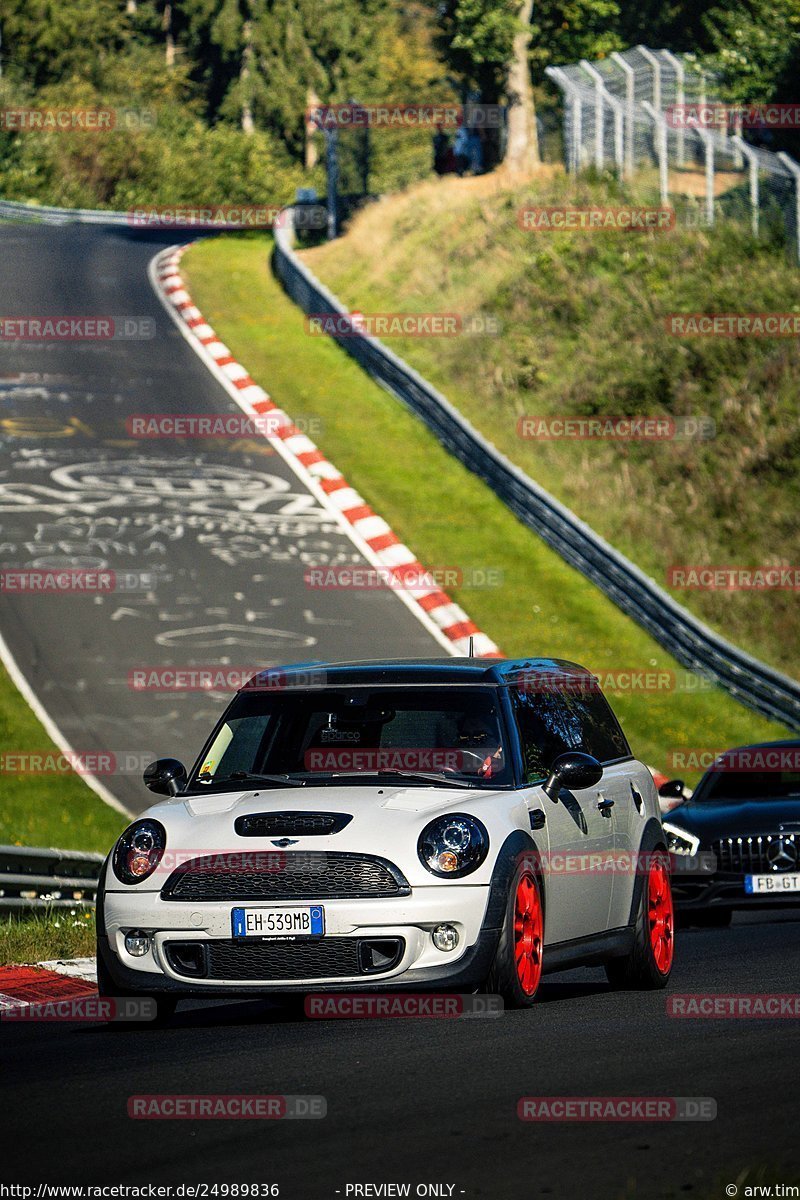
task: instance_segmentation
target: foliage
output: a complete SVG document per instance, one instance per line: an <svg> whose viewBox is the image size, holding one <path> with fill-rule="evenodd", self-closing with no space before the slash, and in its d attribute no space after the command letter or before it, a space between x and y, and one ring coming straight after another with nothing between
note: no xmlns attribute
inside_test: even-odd
<svg viewBox="0 0 800 1200"><path fill-rule="evenodd" d="M727 96L732 101L746 104L776 101L796 102L797 79L800 74L800 0L773 0L767 5L757 0L746 0L734 8L715 7L708 15L705 23L715 51L715 63L721 71L727 84Z"/></svg>

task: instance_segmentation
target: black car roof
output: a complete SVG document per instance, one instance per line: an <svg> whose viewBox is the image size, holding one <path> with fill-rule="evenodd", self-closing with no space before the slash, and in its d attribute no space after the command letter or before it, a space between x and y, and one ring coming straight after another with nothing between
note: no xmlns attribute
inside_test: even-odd
<svg viewBox="0 0 800 1200"><path fill-rule="evenodd" d="M264 678L290 687L380 684L476 684L500 686L512 684L522 679L530 679L531 675L595 678L586 668L566 660L551 658L506 659L440 658L436 659L392 659L328 663L319 661L294 664L266 669L254 676L254 680ZM253 687L252 681L242 690Z"/></svg>
<svg viewBox="0 0 800 1200"><path fill-rule="evenodd" d="M720 754L732 754L741 750L751 750L766 749L776 747L796 746L800 747L800 738L795 738L791 739L778 739L770 741L754 743L748 743L732 747Z"/></svg>

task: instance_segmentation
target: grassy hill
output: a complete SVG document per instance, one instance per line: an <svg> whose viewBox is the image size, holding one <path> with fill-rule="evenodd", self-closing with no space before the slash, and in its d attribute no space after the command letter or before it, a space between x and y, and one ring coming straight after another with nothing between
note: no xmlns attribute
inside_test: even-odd
<svg viewBox="0 0 800 1200"><path fill-rule="evenodd" d="M489 315L499 323L500 336L392 338L389 344L438 387L506 454L663 585L673 564L792 565L800 564L800 402L800 345L797 338L672 337L664 321L670 313L800 312L800 272L781 243L756 243L746 232L727 223L707 232L681 228L665 232L529 232L517 220L524 205L626 203L616 185L569 182L552 171L535 183L513 190L492 177L428 182L364 210L344 239L304 253L309 264L349 307L365 312L440 312ZM800 674L800 608L796 591L668 591L724 635L795 676ZM716 436L708 440L596 441L523 439L518 434L519 418L526 416L698 416L715 422Z"/></svg>

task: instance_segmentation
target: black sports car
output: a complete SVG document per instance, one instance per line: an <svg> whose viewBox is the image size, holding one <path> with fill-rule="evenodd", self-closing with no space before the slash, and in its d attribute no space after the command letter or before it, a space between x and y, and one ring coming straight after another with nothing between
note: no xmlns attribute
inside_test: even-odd
<svg viewBox="0 0 800 1200"><path fill-rule="evenodd" d="M674 902L688 922L721 927L729 923L734 909L766 908L800 904L800 741L782 741L735 748L718 757L703 777L691 798L670 811L663 823L672 857Z"/></svg>

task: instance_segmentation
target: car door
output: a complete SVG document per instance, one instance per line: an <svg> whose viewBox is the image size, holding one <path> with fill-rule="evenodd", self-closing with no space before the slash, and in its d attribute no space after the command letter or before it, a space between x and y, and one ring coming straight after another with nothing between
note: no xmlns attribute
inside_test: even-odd
<svg viewBox="0 0 800 1200"><path fill-rule="evenodd" d="M634 760L626 738L612 709L596 683L581 696L580 710L583 733L583 748L603 764L604 772L598 788L602 810L613 824L615 859L612 882L608 929L616 929L629 923L636 874L646 865L639 861L638 850L647 810L646 799L648 786L653 791L652 780L646 768Z"/></svg>
<svg viewBox="0 0 800 1200"><path fill-rule="evenodd" d="M614 876L609 927L613 929L627 925L630 920L636 876L646 872L649 864L649 856L638 853L649 812L658 811L658 802L652 777L646 766L631 757L605 766L602 783L607 785L607 793L614 798L613 816L617 865Z"/></svg>
<svg viewBox="0 0 800 1200"><path fill-rule="evenodd" d="M603 793L603 780L593 787L574 791L562 789L557 801L551 800L538 785L526 793L529 810L543 813L542 824L547 840L544 874L546 918L544 943L549 945L603 932L608 928L614 873L615 825L610 797ZM521 745L525 784L543 783L555 758L568 750L577 749L592 753L585 743L586 729L579 698L533 688L512 688L512 705Z"/></svg>

